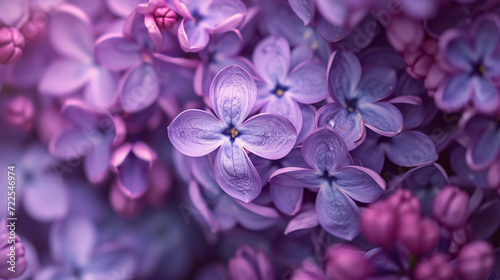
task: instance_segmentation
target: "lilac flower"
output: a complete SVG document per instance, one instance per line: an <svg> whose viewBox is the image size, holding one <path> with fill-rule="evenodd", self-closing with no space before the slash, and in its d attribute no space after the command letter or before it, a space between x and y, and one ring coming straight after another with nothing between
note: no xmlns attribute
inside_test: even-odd
<svg viewBox="0 0 500 280"><path fill-rule="evenodd" d="M69 100L64 105L62 111L65 118L70 122L72 126L56 135L51 139L50 148L51 153L57 157L71 161L71 167L77 166L80 158L84 156L84 169L88 179L92 182L99 182L105 179L109 169L109 164L111 157L111 147L114 141L124 133L122 126L117 119L112 117L109 113L97 111L79 101ZM63 174L72 170L65 165L64 167L57 167L57 170Z"/></svg>
<svg viewBox="0 0 500 280"><path fill-rule="evenodd" d="M185 155L197 157L205 155L220 147L215 160L215 177L221 188L230 195L243 201L248 202L256 198L261 190L262 184L255 168L249 159L244 148L261 157L272 159L278 159L284 157L292 148L296 140L296 134L293 125L282 116L273 114L261 114L244 121L254 106L257 96L257 90L255 82L251 76L239 66L229 66L220 71L214 79L211 85L209 94L210 102L215 114L199 110L186 110L174 119L168 128L169 138L173 145Z"/></svg>
<svg viewBox="0 0 500 280"><path fill-rule="evenodd" d="M328 86L330 95L335 101L320 108L316 117L316 123L318 127L329 126L341 135L346 144L349 151L360 145L366 136L365 126L382 135L392 137L400 133L403 126L403 119L401 113L391 104L380 101L390 95L396 86L396 73L392 69L382 66L367 66L362 70L359 60L352 52L338 51L331 55L328 68Z"/></svg>
<svg viewBox="0 0 500 280"><path fill-rule="evenodd" d="M164 1L156 0L149 0L148 4L143 3L139 4L136 8L136 12L144 15L144 24L147 30L148 34L154 45L157 51L161 50L164 42L164 38L162 30L169 29L172 27L176 20L177 14L168 7Z"/></svg>
<svg viewBox="0 0 500 280"><path fill-rule="evenodd" d="M0 64L10 64L15 62L20 59L23 53L23 48L25 44L25 40L22 34L16 28L12 27L0 27Z"/></svg>
<svg viewBox="0 0 500 280"><path fill-rule="evenodd" d="M38 86L40 92L53 96L64 96L82 90L86 102L96 108L107 108L115 101L118 84L118 75L101 67L95 63L93 53L93 29L89 18L79 9L74 6L68 5L63 5L57 13L52 18L49 32L51 41L53 47L62 57L54 60L45 71ZM74 32L75 28L79 30L78 35Z"/></svg>
<svg viewBox="0 0 500 280"><path fill-rule="evenodd" d="M439 86L435 95L436 104L441 110L448 111L456 111L462 109L469 103L473 103L476 109L483 112L493 112L499 108L500 104L500 97L497 87L497 82L499 78L500 60L499 44L500 42L500 20L496 15L490 14L478 18L474 23L469 32L465 32L460 30L451 30L442 35L439 41L439 50L443 58L442 67L448 71L448 77L444 83Z"/></svg>
<svg viewBox="0 0 500 280"><path fill-rule="evenodd" d="M179 26L178 37L182 49L187 52L198 52L206 47L210 38L210 34L222 33L237 27L243 22L246 12L246 8L244 4L238 0L221 0L199 1L171 0L174 5L170 5L175 9L177 13L184 17Z"/></svg>
<svg viewBox="0 0 500 280"><path fill-rule="evenodd" d="M234 257L229 260L228 266L231 279L238 280L250 279L257 280L270 280L275 279L275 276L272 264L266 254L261 250L255 250L248 246L242 246L238 248L238 249Z"/></svg>
<svg viewBox="0 0 500 280"><path fill-rule="evenodd" d="M291 60L290 47L285 38L276 36L272 36L266 38L257 45L253 53L253 59L257 72L264 82L258 86L259 94L256 108L263 107L261 112L281 114L292 122L299 133L302 127L302 115L298 103L309 104L318 102L326 98L328 94L327 92L325 67L322 63L314 61L304 61L291 70L290 64Z"/></svg>
<svg viewBox="0 0 500 280"><path fill-rule="evenodd" d="M285 187L291 187L308 188L319 191L316 200L316 210L319 223L325 230L334 235L349 240L355 237L359 232L359 210L352 199L366 203L375 201L383 192L385 188L385 183L381 177L371 170L361 167L348 165L348 155L346 147L341 137L330 128L321 128L312 133L304 142L302 146L302 155L310 168L289 167L278 170L271 175L268 182Z"/></svg>

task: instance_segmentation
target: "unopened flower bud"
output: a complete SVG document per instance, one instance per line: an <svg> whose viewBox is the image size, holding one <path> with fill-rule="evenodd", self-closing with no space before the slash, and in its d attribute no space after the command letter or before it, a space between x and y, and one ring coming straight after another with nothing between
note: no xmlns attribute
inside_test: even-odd
<svg viewBox="0 0 500 280"><path fill-rule="evenodd" d="M371 205L362 215L361 220L363 235L372 243L377 246L384 247L388 247L393 244L397 233L398 223L398 217L392 206L388 203L382 201Z"/></svg>
<svg viewBox="0 0 500 280"><path fill-rule="evenodd" d="M470 243L463 247L459 254L457 258L457 273L460 280L484 280L490 273L494 265L495 261L494 253L492 247L489 243L482 241L475 241Z"/></svg>
<svg viewBox="0 0 500 280"><path fill-rule="evenodd" d="M327 271L331 278L335 280L341 280L345 279L356 280L362 280L371 275L371 267L369 261L365 257L363 252L352 246L348 245L340 245L338 246L330 247L327 252Z"/></svg>
<svg viewBox="0 0 500 280"><path fill-rule="evenodd" d="M436 247L439 239L439 228L433 221L427 218L422 218L415 213L407 212L404 216L400 217L400 226L398 235L401 242L413 255L422 255L428 253Z"/></svg>
<svg viewBox="0 0 500 280"><path fill-rule="evenodd" d="M19 30L13 27L4 27L0 29L0 63L5 64L10 64L16 62L22 55L22 48L24 47L25 41L23 35L19 31Z"/></svg>
<svg viewBox="0 0 500 280"><path fill-rule="evenodd" d="M162 7L158 8L154 11L155 21L157 25L160 29L170 29L175 23L177 18L177 14L172 10L167 7Z"/></svg>
<svg viewBox="0 0 500 280"><path fill-rule="evenodd" d="M425 33L421 22L416 21L406 17L401 16L393 18L387 27L386 31L387 37L392 46L399 52L403 53L409 50L415 50L420 47L424 39Z"/></svg>
<svg viewBox="0 0 500 280"><path fill-rule="evenodd" d="M454 186L447 186L443 188L435 198L433 204L433 215L436 220L441 224L446 227L450 229L457 229L462 227L465 225L468 215L469 197L467 193Z"/></svg>
<svg viewBox="0 0 500 280"><path fill-rule="evenodd" d="M25 96L19 95L8 101L7 107L4 113L5 118L7 122L13 126L28 130L33 126L33 120L35 115L35 111L33 103L31 99Z"/></svg>
<svg viewBox="0 0 500 280"><path fill-rule="evenodd" d="M433 280L450 279L454 279L455 273L453 268L450 264L448 259L446 255L438 253L433 255L429 258L425 260L419 262L415 268L414 273L414 278L417 280Z"/></svg>

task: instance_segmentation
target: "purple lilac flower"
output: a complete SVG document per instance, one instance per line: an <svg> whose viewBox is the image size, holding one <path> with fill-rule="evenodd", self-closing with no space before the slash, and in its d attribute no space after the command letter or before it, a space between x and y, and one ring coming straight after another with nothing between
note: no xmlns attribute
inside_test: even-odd
<svg viewBox="0 0 500 280"><path fill-rule="evenodd" d="M396 85L396 73L392 69L382 66L367 66L362 70L359 60L354 53L343 51L337 51L331 55L328 68L328 86L330 95L335 101L320 108L316 117L317 127L330 126L343 137L349 151L361 144L366 136L365 126L382 135L392 137L400 133L403 126L403 119L401 114L394 105L381 101L392 93Z"/></svg>
<svg viewBox="0 0 500 280"><path fill-rule="evenodd" d="M296 140L296 133L292 123L280 115L270 114L263 114L257 115L245 121L253 107L257 98L257 88L254 80L245 70L238 66L229 66L220 71L212 82L209 93L210 103L215 114L199 110L186 110L174 119L168 128L169 138L173 145L185 155L196 157L205 155L220 147L215 159L215 177L221 188L230 195L243 201L248 202L256 198L261 190L262 184L255 168L249 159L243 147L261 157L272 159L278 159L284 157L292 148Z"/></svg>
<svg viewBox="0 0 500 280"><path fill-rule="evenodd" d="M316 211L319 223L328 232L339 237L350 240L358 234L360 229L359 222L359 209L352 199L365 203L373 202L382 194L385 188L385 183L381 177L371 170L366 168L350 165L346 146L342 139L336 132L329 128L321 128L312 133L304 142L302 146L302 155L310 168L290 167L280 169L273 173L269 179L270 183L292 188L309 188L319 192L316 198Z"/></svg>
<svg viewBox="0 0 500 280"><path fill-rule="evenodd" d="M183 50L187 52L198 52L206 47L212 34L222 33L237 27L243 22L246 12L246 8L244 4L238 0L221 0L199 1L169 0L173 3L172 7L179 14L184 17L179 26L178 35L179 42Z"/></svg>
<svg viewBox="0 0 500 280"><path fill-rule="evenodd" d="M450 30L441 36L439 42L439 48L442 59L442 66L448 73L446 81L438 87L435 97L436 104L441 110L448 111L456 111L464 108L467 104L472 103L477 110L484 112L493 112L499 108L500 102L500 97L497 88L497 82L499 78L499 65L500 19L495 14L489 14L476 19L472 27L468 31L456 30Z"/></svg>
<svg viewBox="0 0 500 280"><path fill-rule="evenodd" d="M327 97L326 74L326 66L320 62L312 61L304 61L291 70L290 64L291 60L290 46L284 37L272 36L266 38L257 45L253 53L253 60L256 70L263 82L258 84L258 89L259 93L256 107L262 107L262 112L267 113L274 113L281 114L293 123L298 133L302 127L302 114L300 109L298 103L309 104L319 102Z"/></svg>
<svg viewBox="0 0 500 280"><path fill-rule="evenodd" d="M237 251L234 257L229 260L229 274L231 275L231 279L238 280L250 279L261 280L270 280L275 279L274 272L271 261L262 250L254 250L253 248L246 246L241 246Z"/></svg>
<svg viewBox="0 0 500 280"><path fill-rule="evenodd" d="M164 41L164 37L162 31L163 30L169 29L175 24L177 15L174 11L169 8L164 1L154 0L150 0L147 4L142 3L137 6L136 9L137 12L144 15L144 24L147 29L148 34L154 45L157 51L161 49L163 45Z"/></svg>

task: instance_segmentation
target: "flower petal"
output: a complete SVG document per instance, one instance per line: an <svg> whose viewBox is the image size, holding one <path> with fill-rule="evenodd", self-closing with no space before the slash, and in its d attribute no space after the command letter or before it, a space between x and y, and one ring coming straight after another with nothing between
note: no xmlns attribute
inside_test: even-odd
<svg viewBox="0 0 500 280"><path fill-rule="evenodd" d="M85 100L91 105L95 108L101 109L105 109L110 107L116 100L118 92L118 75L105 69L100 67L95 67L93 73L88 84L85 88L84 93Z"/></svg>
<svg viewBox="0 0 500 280"><path fill-rule="evenodd" d="M499 108L500 100L500 95L498 90L495 86L489 79L482 77L478 77L474 79L474 94L473 101L476 108L480 111L489 113L494 112Z"/></svg>
<svg viewBox="0 0 500 280"><path fill-rule="evenodd" d="M125 111L131 113L139 111L151 105L158 98L160 91L160 82L155 70L151 64L143 63L136 67L125 73L118 89L121 95L121 103Z"/></svg>
<svg viewBox="0 0 500 280"><path fill-rule="evenodd" d="M289 4L294 11L297 15L304 23L304 25L306 25L310 24L314 16L315 9L315 5L313 0L288 0Z"/></svg>
<svg viewBox="0 0 500 280"><path fill-rule="evenodd" d="M475 51L479 58L489 59L494 52L498 49L498 45L500 41L498 22L495 17L491 17L487 16L476 21L480 23L475 26L475 42Z"/></svg>
<svg viewBox="0 0 500 280"><path fill-rule="evenodd" d="M353 98L355 88L357 87L360 81L362 72L359 60L354 53L347 51L336 51L330 57L327 75L329 92L331 96L339 102L345 104L346 100L349 100Z"/></svg>
<svg viewBox="0 0 500 280"><path fill-rule="evenodd" d="M217 154L214 163L215 177L220 186L226 193L235 198L245 202L249 202L256 198L261 193L262 185L259 175L252 163L245 152L241 147L234 143L227 141L222 145Z"/></svg>
<svg viewBox="0 0 500 280"><path fill-rule="evenodd" d="M57 177L51 175L39 176L34 184L32 184L23 189L23 204L24 208L29 215L36 220L42 222L46 222L58 220L65 217L67 215L69 207L69 198L66 186L60 181L56 179Z"/></svg>
<svg viewBox="0 0 500 280"><path fill-rule="evenodd" d="M198 157L208 154L213 151L228 139L221 134L221 133L225 127L215 116L205 111L191 109L183 112L174 119L168 128L168 135L170 140L176 149L187 156Z"/></svg>
<svg viewBox="0 0 500 280"><path fill-rule="evenodd" d="M210 38L207 30L201 26L197 25L194 20L188 19L189 18L184 18L179 26L178 33L178 37L181 48L186 52L198 52L204 49L208 44Z"/></svg>
<svg viewBox="0 0 500 280"><path fill-rule="evenodd" d="M210 87L209 94L210 101L212 108L217 116L228 125L239 126L251 111L256 101L257 95L257 88L254 80L249 73L239 66L233 65L225 68L220 71L213 80Z"/></svg>
<svg viewBox="0 0 500 280"><path fill-rule="evenodd" d="M190 198L194 206L201 215L205 221L209 226L212 232L216 232L218 229L218 225L217 221L214 216L207 204L203 198L199 185L194 181L190 181L188 188Z"/></svg>
<svg viewBox="0 0 500 280"><path fill-rule="evenodd" d="M290 87L285 94L289 94L297 101L306 104L310 104L318 102L328 97L328 91L326 79L326 68L324 64L316 61L307 61L295 67L288 77L288 84Z"/></svg>
<svg viewBox="0 0 500 280"><path fill-rule="evenodd" d="M93 47L93 38L92 25L89 19L84 12L74 6L68 5L62 5L57 13L51 17L49 30L50 38L53 47L61 54L86 63L90 63L92 61Z"/></svg>
<svg viewBox="0 0 500 280"><path fill-rule="evenodd" d="M298 145L301 144L306 137L311 134L315 127L315 117L317 112L316 108L312 105L299 105L300 111L301 109L302 119L302 127L297 138L296 144Z"/></svg>
<svg viewBox="0 0 500 280"><path fill-rule="evenodd" d="M93 144L89 140L82 132L83 131L75 129L71 129L63 132L59 135L55 137L51 140L50 146L50 150L53 155L59 158L69 160L74 160L86 155L91 152L93 148Z"/></svg>
<svg viewBox="0 0 500 280"><path fill-rule="evenodd" d="M293 188L270 184L270 192L272 200L277 209L284 213L288 215L294 215L299 211L302 204L303 188Z"/></svg>
<svg viewBox="0 0 500 280"><path fill-rule="evenodd" d="M355 162L359 161L362 166L369 168L377 173L381 172L384 165L385 156L385 152L383 146L378 143L378 137L374 139L372 138L368 138L364 140L362 144L352 151L350 152L353 157L354 161Z"/></svg>
<svg viewBox="0 0 500 280"><path fill-rule="evenodd" d="M399 111L394 105L384 102L377 102L379 103L367 104L363 104L359 106L359 111L364 121L365 125L371 129L375 132L381 135L391 137L396 135L402 131L403 123L403 119L402 115Z"/></svg>
<svg viewBox="0 0 500 280"><path fill-rule="evenodd" d="M269 36L261 41L255 48L254 50L252 59L258 73L268 84L273 85L279 84L283 85L287 76L289 71L291 58L290 47L287 40L280 36Z"/></svg>
<svg viewBox="0 0 500 280"><path fill-rule="evenodd" d="M90 79L92 72L92 65L83 63L79 61L71 59L57 59L51 63L42 75L38 88L42 94L53 95L64 95L72 93L84 86Z"/></svg>
<svg viewBox="0 0 500 280"><path fill-rule="evenodd" d="M348 240L352 240L360 232L359 215L360 217L359 210L355 203L346 195L337 188L330 186L325 186L320 189L316 198L316 211L319 223L326 231L335 236Z"/></svg>
<svg viewBox="0 0 500 280"><path fill-rule="evenodd" d="M339 25L335 25L327 21L326 19L319 15L316 15L315 22L316 20L316 26L318 34L327 42L331 43L336 42L347 37L351 32L351 30L343 26Z"/></svg>
<svg viewBox="0 0 500 280"><path fill-rule="evenodd" d="M364 122L360 114L356 111L350 112L344 107L336 102L334 103L330 103L325 105L318 110L316 117L316 126L321 127L325 126L333 128L343 139L349 151L354 149L362 143L366 136Z"/></svg>
<svg viewBox="0 0 500 280"><path fill-rule="evenodd" d="M481 136L468 147L466 156L468 165L474 170L480 170L490 166L493 161L498 156L500 149L500 131L495 125L491 125Z"/></svg>
<svg viewBox="0 0 500 280"><path fill-rule="evenodd" d="M106 176L108 171L111 157L111 145L114 137L108 137L99 144L89 153L85 159L84 164L85 171L89 181L96 183L97 182L101 182Z"/></svg>
<svg viewBox="0 0 500 280"><path fill-rule="evenodd" d="M450 111L456 111L464 107L468 103L471 98L473 86L473 79L471 79L468 73L462 73L452 77L446 82L439 86L435 94L435 100L436 104L441 110Z"/></svg>
<svg viewBox="0 0 500 280"><path fill-rule="evenodd" d="M386 143L385 148L389 160L398 165L408 167L416 166L436 161L438 157L436 149L432 140L426 135L420 132L412 131L405 131L400 134L392 138L390 142Z"/></svg>
<svg viewBox="0 0 500 280"><path fill-rule="evenodd" d="M246 12L246 7L241 1L237 0L212 0L204 12L205 17L203 20L203 24L209 28L212 33L222 33L227 31L238 27L244 20Z"/></svg>
<svg viewBox="0 0 500 280"><path fill-rule="evenodd" d="M106 0L107 5L110 10L116 15L124 18L128 16L136 7L138 5L142 3L146 3L148 1L146 0Z"/></svg>
<svg viewBox="0 0 500 280"><path fill-rule="evenodd" d="M379 66L373 65L363 69L363 74L360 81L359 85L357 89L357 95L360 101L365 102L371 102L378 101L387 97L393 92L396 87L397 78L396 73L393 69L385 66Z"/></svg>
<svg viewBox="0 0 500 280"><path fill-rule="evenodd" d="M384 192L386 185L385 181L376 173L372 170L364 167L354 166L347 166L340 169L331 176L335 178L333 184L333 185L341 188L343 192L355 200L364 203L370 203L378 199Z"/></svg>
<svg viewBox="0 0 500 280"><path fill-rule="evenodd" d="M138 44L131 40L114 34L104 35L97 40L95 44L95 55L97 62L105 68L115 71L127 70L140 63L141 61L140 50L141 48Z"/></svg>
<svg viewBox="0 0 500 280"><path fill-rule="evenodd" d="M320 174L319 174L312 169L307 168L293 167L285 167L277 170L270 176L269 181L270 184L286 187L313 188L318 188L323 181Z"/></svg>
<svg viewBox="0 0 500 280"><path fill-rule="evenodd" d="M461 70L469 71L472 70L474 55L472 50L470 41L465 38L468 36L460 32L456 32L452 31L443 35L440 41L440 46L444 51L448 63Z"/></svg>
<svg viewBox="0 0 500 280"><path fill-rule="evenodd" d="M281 115L291 122L295 126L296 131L300 131L302 127L302 114L299 105L289 96L282 96L280 97L271 95L267 100L268 100L260 112L265 113L269 113Z"/></svg>
<svg viewBox="0 0 500 280"><path fill-rule="evenodd" d="M346 160L348 154L346 146L342 138L332 128L320 128L315 131L303 142L302 149L302 154L306 162L312 167L322 172L328 171L327 172L331 173L342 165Z"/></svg>
<svg viewBox="0 0 500 280"><path fill-rule="evenodd" d="M305 229L309 229L315 227L319 224L317 216L316 211L313 206L309 204L310 205L305 205L304 208L306 208L297 215L291 219L286 228L284 232L285 235L295 231Z"/></svg>
<svg viewBox="0 0 500 280"><path fill-rule="evenodd" d="M291 122L281 115L271 114L259 114L249 119L240 126L238 130L241 135L236 138L236 142L241 143L241 146L253 153L261 157L268 159L278 159L287 155L291 150L295 144L297 134L295 128Z"/></svg>

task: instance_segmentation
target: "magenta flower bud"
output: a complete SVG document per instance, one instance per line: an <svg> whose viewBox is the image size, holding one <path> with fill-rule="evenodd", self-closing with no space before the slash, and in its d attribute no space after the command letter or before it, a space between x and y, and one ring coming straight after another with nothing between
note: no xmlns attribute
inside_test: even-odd
<svg viewBox="0 0 500 280"><path fill-rule="evenodd" d="M462 248L457 258L457 265L456 267L459 280L484 280L490 273L494 265L495 261L494 253L492 246L488 243L484 241L473 241Z"/></svg>
<svg viewBox="0 0 500 280"><path fill-rule="evenodd" d="M23 35L19 31L19 30L13 27L4 27L0 29L0 64L10 64L16 62L22 55L22 48L24 47L25 41Z"/></svg>
<svg viewBox="0 0 500 280"><path fill-rule="evenodd" d="M2 219L0 223L1 228L0 231L0 279L9 279L18 277L23 274L27 267L27 263L25 257L25 251L24 246L21 241L19 237L15 235L16 229L16 222L12 225L6 219Z"/></svg>
<svg viewBox="0 0 500 280"><path fill-rule="evenodd" d="M395 210L398 214L400 218L404 214L408 212L416 213L416 214L420 215L421 211L421 206L419 200L415 197L413 195L410 190L404 189L398 189L387 199L387 203L391 205Z"/></svg>
<svg viewBox="0 0 500 280"><path fill-rule="evenodd" d="M494 161L493 163L488 170L488 172L487 176L489 185L494 189L496 189L500 196L500 161Z"/></svg>
<svg viewBox="0 0 500 280"><path fill-rule="evenodd" d="M46 13L41 11L33 11L29 19L20 29L21 32L26 39L32 41L37 41L45 36L46 26L48 21L48 17Z"/></svg>
<svg viewBox="0 0 500 280"><path fill-rule="evenodd" d="M450 264L447 256L443 254L438 253L431 256L430 258L420 261L415 268L414 273L414 280L433 280L450 279L454 279L455 275L454 268Z"/></svg>
<svg viewBox="0 0 500 280"><path fill-rule="evenodd" d="M406 70L409 75L416 79L420 79L424 78L427 74L430 68L434 64L434 59L430 56L426 55L420 48L418 50L406 52L404 57L407 64Z"/></svg>
<svg viewBox="0 0 500 280"><path fill-rule="evenodd" d="M451 233L451 240L448 252L452 254L457 254L464 245L465 245L473 239L473 234L471 229L467 224L466 226L459 229L455 230Z"/></svg>
<svg viewBox="0 0 500 280"><path fill-rule="evenodd" d="M425 79L424 84L424 85L428 91L429 97L433 97L439 85L443 83L443 82L446 78L447 77L445 71L440 68L437 63L434 63L430 68L428 74Z"/></svg>
<svg viewBox="0 0 500 280"><path fill-rule="evenodd" d="M427 218L422 218L416 214L411 212L407 212L402 216L400 218L400 225L398 235L401 242L413 255L422 255L428 253L436 247L439 239L439 227L431 220Z"/></svg>
<svg viewBox="0 0 500 280"><path fill-rule="evenodd" d="M387 27L386 31L387 37L392 46L399 52L403 53L409 50L414 50L418 49L421 45L424 39L425 33L421 22L416 21L403 16L393 18Z"/></svg>
<svg viewBox="0 0 500 280"><path fill-rule="evenodd" d="M345 279L356 280L362 280L371 275L372 268L369 262L365 257L365 252L361 251L354 246L344 244L331 247L327 250L327 271L330 277L335 280L341 280Z"/></svg>
<svg viewBox="0 0 500 280"><path fill-rule="evenodd" d="M398 216L393 207L389 203L383 202L379 202L371 205L367 210L363 212L361 219L362 231L366 239L376 246L385 247L391 246L394 242L397 233L398 225Z"/></svg>
<svg viewBox="0 0 500 280"><path fill-rule="evenodd" d="M160 29L170 29L175 23L177 18L177 14L171 9L167 7L159 7L161 8L157 8L154 12L155 21L157 25Z"/></svg>
<svg viewBox="0 0 500 280"><path fill-rule="evenodd" d="M454 186L445 186L439 193L435 198L433 204L433 215L436 220L441 224L446 227L450 229L457 229L462 227L465 225L468 215L469 197L467 193Z"/></svg>
<svg viewBox="0 0 500 280"><path fill-rule="evenodd" d="M27 97L22 95L18 95L8 101L7 107L4 112L4 116L7 122L13 126L23 128L21 129L27 130L31 129L33 125L34 115L35 117L35 111L33 103L31 99Z"/></svg>

